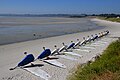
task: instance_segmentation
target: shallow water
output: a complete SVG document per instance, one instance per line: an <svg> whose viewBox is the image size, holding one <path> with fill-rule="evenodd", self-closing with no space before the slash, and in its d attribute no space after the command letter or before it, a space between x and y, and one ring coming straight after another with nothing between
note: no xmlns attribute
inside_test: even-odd
<svg viewBox="0 0 120 80"><path fill-rule="evenodd" d="M73 33L85 31L96 29L100 29L105 27L103 27L99 26L92 22L91 22L89 18L66 18L50 17L0 17L0 45L12 43L24 41L36 39L44 38L48 37L61 35Z"/></svg>

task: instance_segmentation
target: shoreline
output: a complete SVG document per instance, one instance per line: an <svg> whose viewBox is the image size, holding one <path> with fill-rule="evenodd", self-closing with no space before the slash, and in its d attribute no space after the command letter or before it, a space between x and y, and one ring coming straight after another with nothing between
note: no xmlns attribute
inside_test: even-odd
<svg viewBox="0 0 120 80"><path fill-rule="evenodd" d="M67 33L66 33L59 35L55 35L49 36L38 38L27 40L19 41L13 42L15 41L12 42L4 43L2 44L1 42L0 46L12 44L25 42L29 41L33 41L36 40L49 38L61 36L67 35L80 33L85 32L92 31L100 29L104 29L106 27L103 26L99 26L101 27L97 28L86 30L79 32Z"/></svg>
<svg viewBox="0 0 120 80"><path fill-rule="evenodd" d="M7 80L9 79L14 80L18 79L19 80L44 80L40 78L35 76L30 73L26 72L23 70L18 69L13 71L9 71L9 68L14 67L24 56L23 52L26 51L29 53L33 53L36 58L43 50L42 49L43 45L44 46L51 49L51 51L54 50L54 45L57 45L58 47L62 47L62 42L63 42L68 45L68 43L69 45L71 40L75 42L78 41L75 39L79 38L81 41L84 36L87 37L89 35L93 34L98 33L105 30L110 30L110 36L116 36L120 36L118 33L120 33L119 31L120 29L120 24L118 24L110 22L106 22L105 20L93 19L92 20L99 25L104 26L106 26L105 29L95 30L85 32L70 34L59 36L47 38L36 40L23 42L11 44L0 46L0 64L0 71L1 71L0 75L0 79L3 80ZM67 76L70 74L71 70L73 70L76 66L76 65L80 64L85 63L91 58L97 54L102 52L109 44L108 42L108 44L102 47L96 47L96 50L92 51L92 53L88 54L89 53L80 52L76 52L83 55L83 58L79 58L78 61L73 61L67 60L62 58L58 59L58 61L66 65L68 67L65 69L60 68L41 62L37 62L35 63L44 64L44 66L39 68L45 71L49 73L48 74L52 76L50 80L66 80ZM117 32L117 35L116 34Z"/></svg>
<svg viewBox="0 0 120 80"><path fill-rule="evenodd" d="M71 18L73 19L69 18L48 18L48 21L47 18L43 18L43 20L40 18L37 19L35 18L26 19L26 17L24 21L24 18L20 19L19 18L11 19L7 18L4 20L3 18L3 20L4 21L0 23L0 47L1 45L5 45L15 43L29 41L38 39L54 37L70 34L73 34L83 32L99 29L101 29L105 27L103 26L104 27L98 26L94 23L92 23L90 19L92 18L81 18L77 19ZM18 25L14 26L9 26L11 25L3 26L1 25L4 22L10 22L14 22ZM44 22L45 23L51 23L50 25L44 24L46 25L24 25L24 24L28 23L27 24L35 23L33 24L40 24ZM58 23L65 22L63 23L70 22L66 24L52 24L55 23L53 22ZM23 25L23 26L21 26L18 24L17 23L21 23L22 21ZM72 20L73 21L77 23L73 23L69 24ZM2 21L2 18L1 20L0 18L1 22ZM14 20L17 19L16 21ZM9 23L11 24L13 23Z"/></svg>

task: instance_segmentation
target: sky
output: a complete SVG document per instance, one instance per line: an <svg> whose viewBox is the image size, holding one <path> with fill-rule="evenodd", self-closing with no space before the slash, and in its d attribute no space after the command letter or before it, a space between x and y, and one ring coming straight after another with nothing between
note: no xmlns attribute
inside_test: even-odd
<svg viewBox="0 0 120 80"><path fill-rule="evenodd" d="M0 14L93 14L110 13L115 13L119 14L120 12L120 0L0 0Z"/></svg>

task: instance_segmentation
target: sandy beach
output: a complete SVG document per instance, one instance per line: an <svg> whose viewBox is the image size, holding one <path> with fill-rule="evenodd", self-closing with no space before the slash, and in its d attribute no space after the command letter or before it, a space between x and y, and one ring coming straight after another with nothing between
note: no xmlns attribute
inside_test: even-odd
<svg viewBox="0 0 120 80"><path fill-rule="evenodd" d="M76 38L77 39L80 39L82 42L82 38L85 36L86 37L89 35L93 34L98 33L105 30L109 30L110 32L109 36L106 37L107 40L109 40L107 44L102 46L94 47L97 49L91 51L90 53L77 51L73 51L79 54L83 55L82 59L74 56L72 56L78 59L77 61L71 61L66 59L60 58L56 61L58 61L64 64L67 68L65 69L53 66L43 62L39 61L38 61L34 63L40 64L44 64L44 66L42 66L39 68L47 72L51 77L49 80L66 80L67 76L72 73L72 72L77 65L80 64L86 63L88 61L97 54L99 54L103 52L109 44L110 43L115 40L117 39L115 38L109 38L112 37L120 37L120 23L107 21L103 20L95 19L90 19L98 25L101 26L107 26L103 29L95 30L83 32L71 34L59 36L47 38L35 40L23 42L11 44L0 46L0 80L45 80L32 74L24 70L20 69L16 69L12 71L8 70L12 67L16 66L19 61L26 56L22 53L25 51L28 51L26 52L31 53L36 57L43 51L42 47L44 46L51 49L51 51L55 49L54 46L55 45L59 46L57 47L62 47L62 42L63 42L68 45L68 43L69 45L71 40L75 42L77 42Z"/></svg>

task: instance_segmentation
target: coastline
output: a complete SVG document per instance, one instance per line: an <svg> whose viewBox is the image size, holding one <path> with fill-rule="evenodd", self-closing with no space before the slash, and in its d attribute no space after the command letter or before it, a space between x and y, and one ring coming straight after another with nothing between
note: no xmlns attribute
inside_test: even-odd
<svg viewBox="0 0 120 80"><path fill-rule="evenodd" d="M64 35L77 33L82 32L84 32L92 30L101 29L105 27L103 26L98 26L90 21L91 18L77 18L79 19L73 18L46 18L48 17L42 18L23 18L25 17L21 18L11 17L9 18L5 18L5 19L0 18L1 22L0 23L0 45L5 45L15 43L29 41L34 40L51 37L60 36ZM74 22L76 23L71 23Z"/></svg>
<svg viewBox="0 0 120 80"><path fill-rule="evenodd" d="M44 80L40 78L35 76L30 73L26 72L23 70L18 69L13 71L9 71L9 67L10 68L16 65L24 56L23 52L26 51L29 53L33 53L36 58L43 50L42 49L43 45L44 46L51 49L51 51L54 50L54 45L57 45L58 47L62 47L62 42L69 44L71 40L75 42L76 42L79 37L80 41L85 35L85 37L92 34L98 33L105 30L109 30L110 32L110 36L120 36L119 32L120 28L120 24L115 22L113 22L102 20L96 19L92 19L95 23L101 26L107 26L104 29L88 31L86 32L82 32L78 33L70 34L59 36L54 37L46 38L30 41L23 42L11 44L0 46L0 65L0 79L3 80L7 80L9 79L14 80L18 79L19 80ZM102 52L109 44L108 42L108 44L102 47L97 47L95 51L91 51L93 52L89 54L87 53L79 53L83 55L83 58L81 58L77 61L75 61L71 62L71 61L60 58L58 61L66 65L67 67L67 69L58 68L58 67L51 66L42 62L36 62L40 64L42 64L41 63L45 65L40 69L44 70L53 77L49 80L66 80L66 78L70 73L72 69L76 67L77 64L81 64L86 62L95 55ZM113 38L112 42L114 40Z"/></svg>

